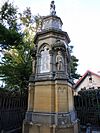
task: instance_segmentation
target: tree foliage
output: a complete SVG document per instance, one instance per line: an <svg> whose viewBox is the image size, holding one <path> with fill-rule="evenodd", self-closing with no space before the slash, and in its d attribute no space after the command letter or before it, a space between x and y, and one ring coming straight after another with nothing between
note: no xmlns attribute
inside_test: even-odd
<svg viewBox="0 0 100 133"><path fill-rule="evenodd" d="M36 25L37 21L38 20L40 16L38 14L37 18L32 16L30 8L26 8L26 10L21 13L17 13L17 9L10 3L5 2L1 9L0 14L0 36L0 40L1 52L3 55L2 59L0 62L0 76L4 82L5 84L5 88L8 89L23 91L23 90L27 89L28 85L29 76L30 76L32 68L32 61L31 57L30 52L34 44L33 43L34 40L33 40L35 32L39 25ZM12 22L9 22L9 18L10 20ZM13 16L17 16L18 17L13 17ZM14 25L16 22L16 26ZM34 24L35 26L33 26ZM36 27L36 30L35 28Z"/></svg>
<svg viewBox="0 0 100 133"><path fill-rule="evenodd" d="M73 80L75 79L79 79L79 78L81 75L77 73L78 61L79 61L73 54L71 57L71 76Z"/></svg>
<svg viewBox="0 0 100 133"><path fill-rule="evenodd" d="M10 2L5 2L3 6L1 7L0 16L0 21L1 21L3 25L5 25L9 27L9 29L16 29L17 25L16 18L17 20L17 8L14 7L13 4L9 3Z"/></svg>
<svg viewBox="0 0 100 133"><path fill-rule="evenodd" d="M81 75L77 73L78 61L80 61L76 58L77 57L72 54L73 52L73 48L75 48L71 45L70 47L69 45L69 51L71 55L70 59L71 57L70 62L70 69L71 77L73 80L78 79L82 76Z"/></svg>

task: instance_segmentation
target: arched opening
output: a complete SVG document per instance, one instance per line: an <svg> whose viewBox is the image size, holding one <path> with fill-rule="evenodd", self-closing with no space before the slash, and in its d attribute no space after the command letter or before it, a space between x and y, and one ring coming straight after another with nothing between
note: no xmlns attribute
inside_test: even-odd
<svg viewBox="0 0 100 133"><path fill-rule="evenodd" d="M48 45L43 45L40 50L40 56L41 54L40 59L40 73L50 72L50 58L49 49Z"/></svg>

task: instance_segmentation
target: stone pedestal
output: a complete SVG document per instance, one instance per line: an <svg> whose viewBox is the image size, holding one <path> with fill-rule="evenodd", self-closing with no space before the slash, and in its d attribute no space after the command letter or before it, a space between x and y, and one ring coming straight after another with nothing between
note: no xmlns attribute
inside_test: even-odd
<svg viewBox="0 0 100 133"><path fill-rule="evenodd" d="M73 124L75 125L69 127L63 128L56 127L55 125L51 126L47 126L43 125L45 126L39 125L34 125L30 126L30 129L28 125L25 125L25 129L28 127L30 130L31 131L27 130L26 130L27 131L23 133L78 133L78 128L77 124Z"/></svg>
<svg viewBox="0 0 100 133"><path fill-rule="evenodd" d="M72 91L71 84L67 82L64 80L57 80L53 81L40 81L35 83L35 89L33 86L29 86L35 91L31 91L31 95L29 95L29 98L30 99L31 98L33 102L33 108L28 107L28 111L27 111L23 126L24 126L23 131L23 133L67 133L65 132L72 133L78 133L78 127L76 115L73 107L73 96ZM29 99L30 103L32 106L32 102Z"/></svg>

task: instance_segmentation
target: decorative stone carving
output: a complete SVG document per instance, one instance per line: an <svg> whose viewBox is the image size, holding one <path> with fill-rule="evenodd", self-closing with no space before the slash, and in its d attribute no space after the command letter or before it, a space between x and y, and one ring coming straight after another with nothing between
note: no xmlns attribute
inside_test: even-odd
<svg viewBox="0 0 100 133"><path fill-rule="evenodd" d="M50 58L49 49L45 46L43 50L42 52L41 50L41 55L40 68L40 73L50 72Z"/></svg>
<svg viewBox="0 0 100 133"><path fill-rule="evenodd" d="M56 126L63 127L71 126L75 120L76 119L75 112L65 113L44 113L40 112L42 113L36 112L30 112L32 111L26 113L26 119L30 124L30 122L33 123L37 124L38 122L38 124L47 125L51 125L55 124Z"/></svg>
<svg viewBox="0 0 100 133"><path fill-rule="evenodd" d="M60 49L64 51L66 51L66 47L64 42L61 40L56 40L56 41L52 46L53 49L55 50L59 50Z"/></svg>
<svg viewBox="0 0 100 133"><path fill-rule="evenodd" d="M51 17L51 15L46 18L43 18L42 25L42 30L52 29L61 30L62 28L62 22L60 18L56 16L52 15Z"/></svg>
<svg viewBox="0 0 100 133"><path fill-rule="evenodd" d="M62 127L66 127L67 125L71 124L71 122L70 115L66 113L59 113L58 116L58 126Z"/></svg>

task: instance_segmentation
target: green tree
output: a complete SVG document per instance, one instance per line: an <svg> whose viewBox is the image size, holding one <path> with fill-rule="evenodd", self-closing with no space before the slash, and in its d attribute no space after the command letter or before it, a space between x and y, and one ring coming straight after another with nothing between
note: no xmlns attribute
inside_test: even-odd
<svg viewBox="0 0 100 133"><path fill-rule="evenodd" d="M21 45L16 48L18 49L10 49L10 51L6 51L3 58L2 57L2 61L0 67L0 73L2 77L2 79L5 83L5 87L8 89L16 89L20 91L22 91L28 87L28 83L29 77L31 73L31 57L29 53L30 53L30 48L26 45L23 44L24 46Z"/></svg>
<svg viewBox="0 0 100 133"><path fill-rule="evenodd" d="M1 8L0 11L0 46L4 49L8 49L10 47L17 45L21 42L22 38L22 34L20 33L19 32L19 27L17 21L17 8L12 5L14 4L7 2L5 2Z"/></svg>
<svg viewBox="0 0 100 133"><path fill-rule="evenodd" d="M31 63L32 61L31 57L30 52L33 47L34 43L33 44L34 39L34 35L37 30L40 29L40 25L41 21L38 20L40 20L40 16L32 16L30 8L26 8L26 10L22 13L17 13L17 9L15 14L15 11L13 14L13 12L8 15L0 15L0 20L2 20L2 23L0 23L2 30L0 34L0 37L1 51L3 54L2 61L1 59L0 66L0 76L5 83L5 88L9 89L22 91L26 89L27 90L29 77L31 73L32 67ZM9 25L14 23L7 23L9 22L5 20L7 19L7 17L11 18L14 18L9 16L15 15L19 17L15 19L16 27L13 26L15 25ZM4 11L2 7L0 13L2 14L6 14L6 13L9 9L7 8L14 8L14 6L8 3L4 3L7 5L8 5ZM11 20L14 21L14 19ZM18 41L15 40L19 39L18 40ZM8 16L6 17L3 16ZM5 7L4 5L3 7ZM11 11L13 11L12 9ZM5 13L2 13L3 12ZM4 34L1 34L2 33Z"/></svg>
<svg viewBox="0 0 100 133"><path fill-rule="evenodd" d="M72 46L70 46L69 49L71 55L70 59L71 57L70 62L71 60L70 65L71 70L70 68L70 70L72 79L75 80L76 79L80 79L78 78L82 76L81 75L77 73L78 61L79 61L73 54L72 56L73 50L74 47Z"/></svg>
<svg viewBox="0 0 100 133"><path fill-rule="evenodd" d="M71 57L71 77L74 79L72 80L79 79L80 76L81 78L81 75L77 73L78 61L79 61L73 54Z"/></svg>

